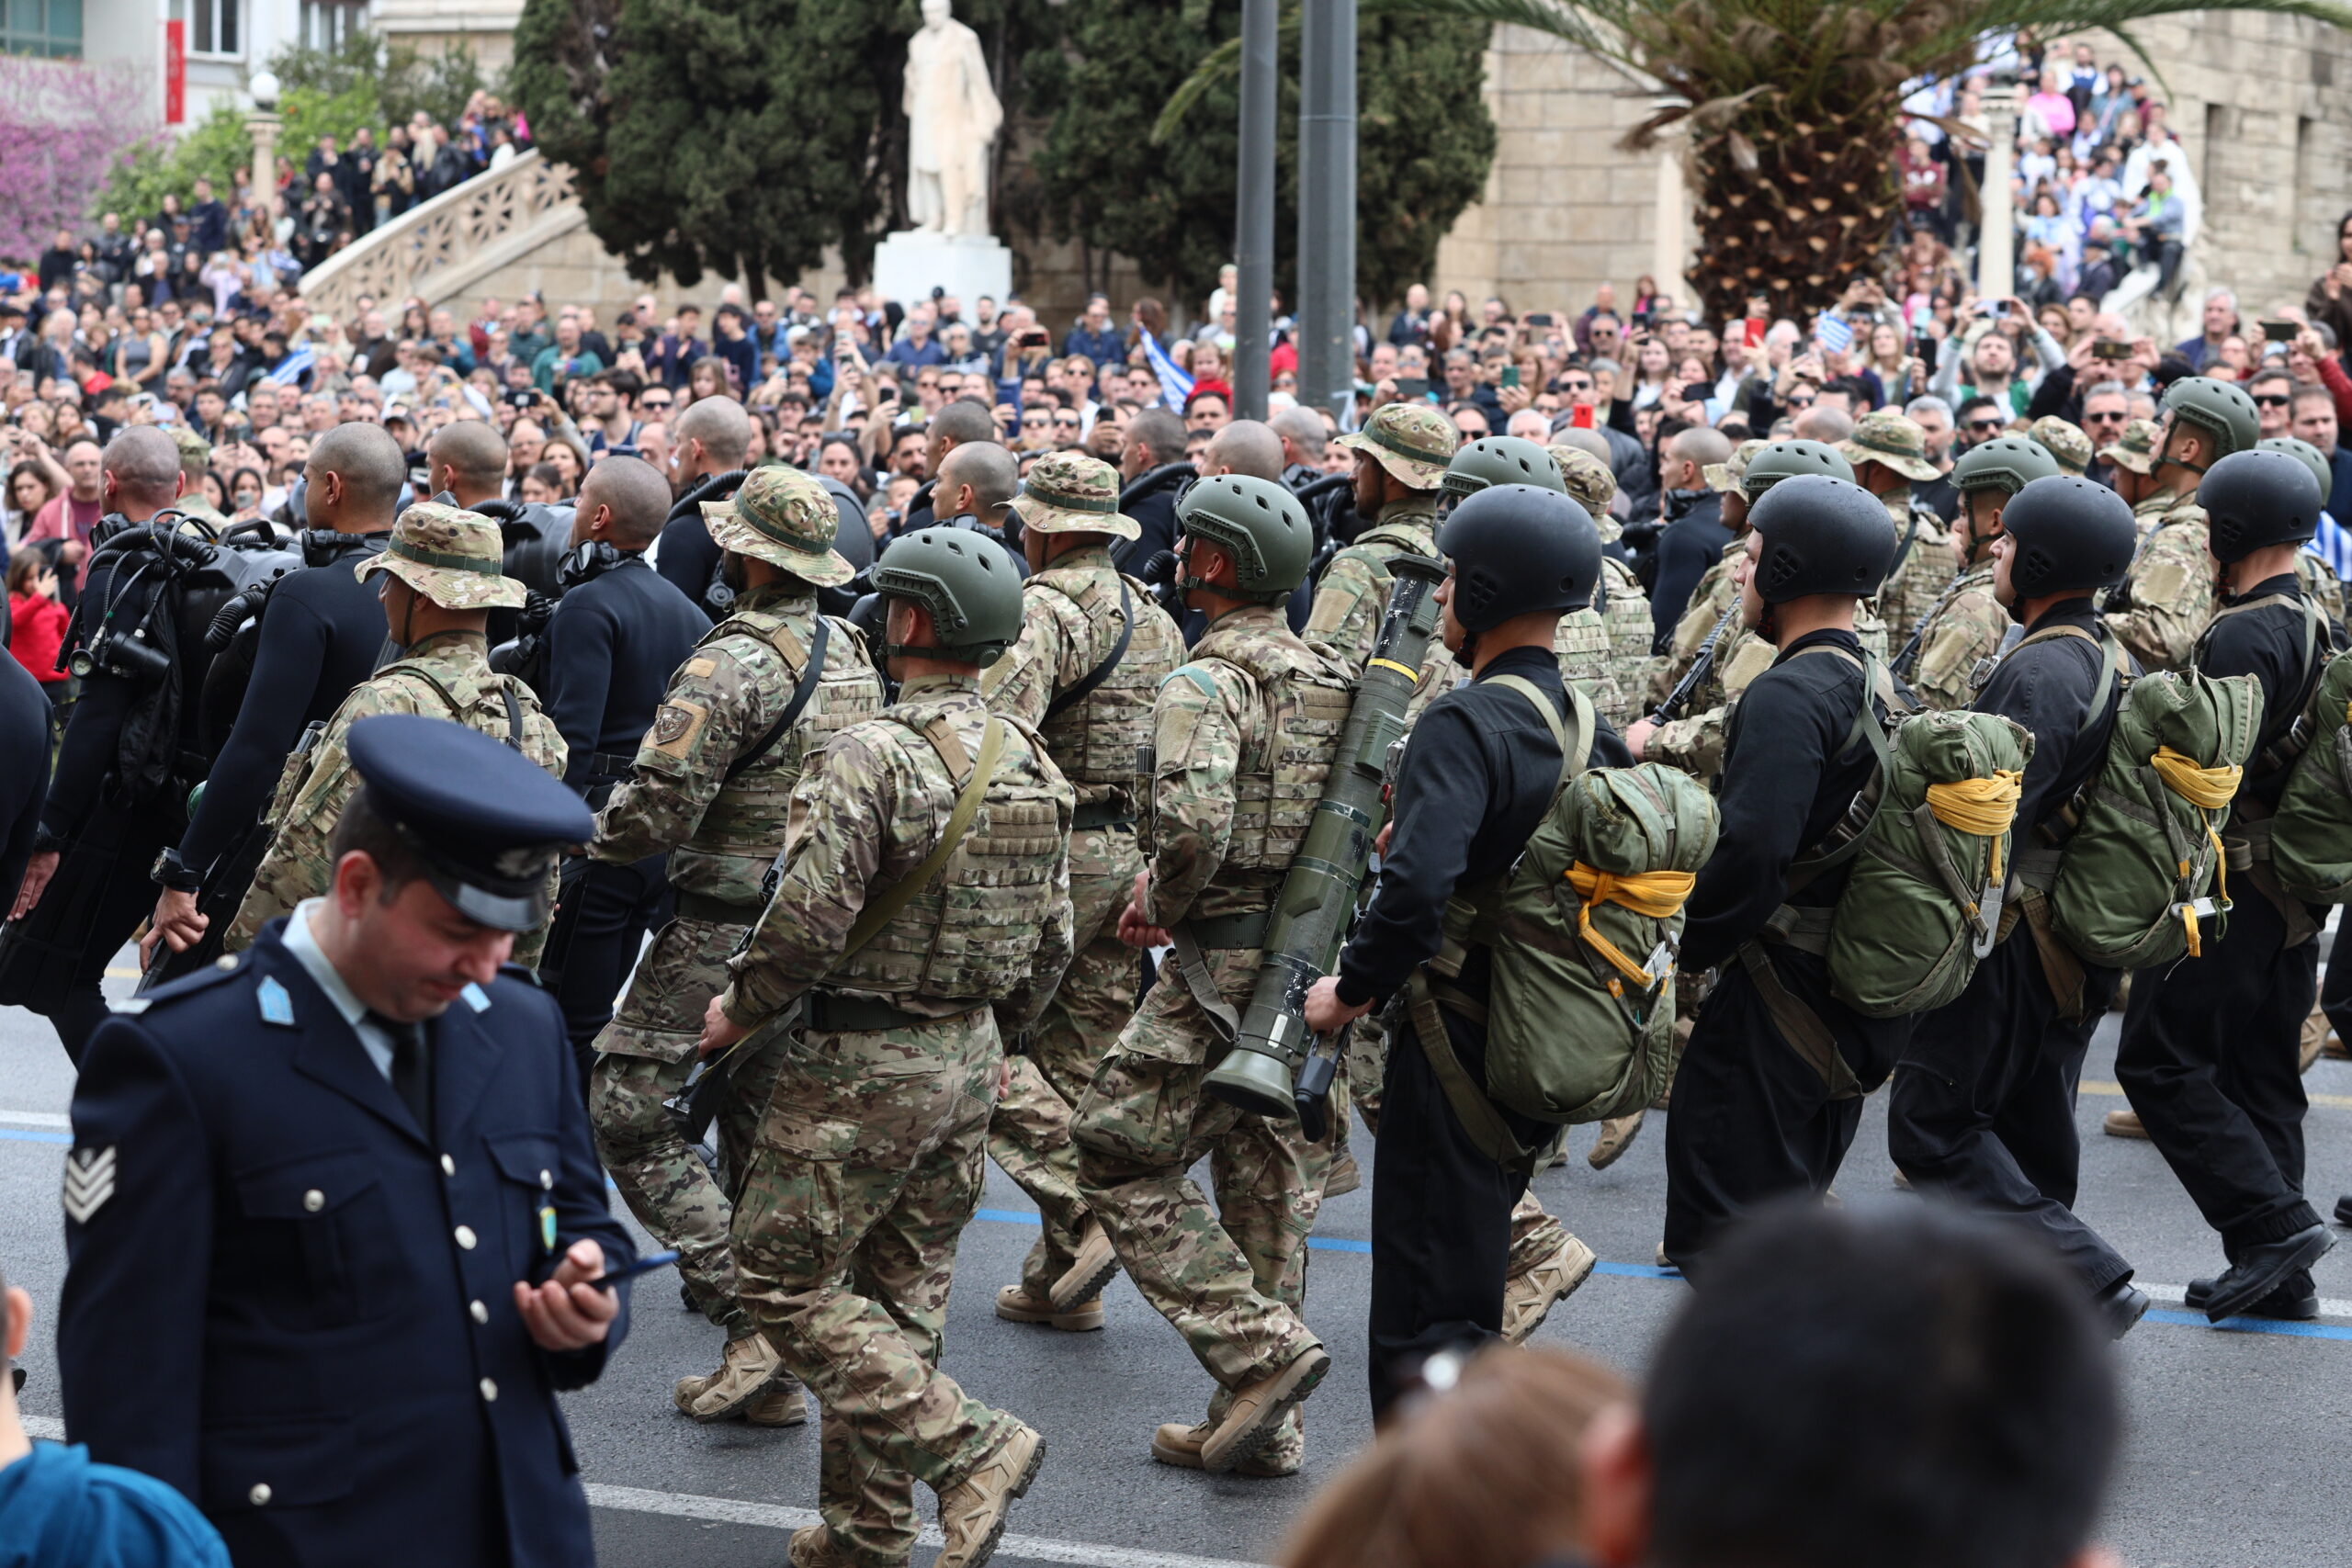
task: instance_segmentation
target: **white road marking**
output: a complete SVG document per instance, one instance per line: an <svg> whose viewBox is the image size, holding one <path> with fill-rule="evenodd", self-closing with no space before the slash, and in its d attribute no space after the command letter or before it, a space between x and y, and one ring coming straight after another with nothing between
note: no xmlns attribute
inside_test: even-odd
<svg viewBox="0 0 2352 1568"><path fill-rule="evenodd" d="M2185 1306L2185 1286L2135 1282L2154 1302L2174 1306ZM2319 1315L2323 1318L2352 1319L2352 1300L2321 1297L2318 1303Z"/></svg>
<svg viewBox="0 0 2352 1568"><path fill-rule="evenodd" d="M589 1483L585 1487L588 1503L595 1507L785 1530L798 1529L820 1521L814 1510L718 1497L672 1493ZM1009 1558L1075 1565L1080 1568L1259 1568L1247 1562L1125 1549L1096 1544L1009 1534L1001 1540L997 1554ZM55 1441L65 1440L64 1422L57 1418L26 1416L22 1422L29 1437ZM918 1543L931 1547L942 1546L944 1540L936 1528L924 1528Z"/></svg>
<svg viewBox="0 0 2352 1568"><path fill-rule="evenodd" d="M71 1123L70 1116L61 1113L49 1113L0 1110L0 1123L14 1126L49 1129L70 1130Z"/></svg>

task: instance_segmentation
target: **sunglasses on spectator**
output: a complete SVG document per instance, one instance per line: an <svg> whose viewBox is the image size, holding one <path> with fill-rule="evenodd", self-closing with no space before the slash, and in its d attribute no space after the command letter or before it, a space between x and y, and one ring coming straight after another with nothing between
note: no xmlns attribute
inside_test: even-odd
<svg viewBox="0 0 2352 1568"><path fill-rule="evenodd" d="M668 409L673 406L673 400L668 396L655 397L647 396L640 399L640 407L651 410Z"/></svg>
<svg viewBox="0 0 2352 1568"><path fill-rule="evenodd" d="M1565 378L1561 385L1568 391L1589 391L1594 389L1594 382L1589 378Z"/></svg>
<svg viewBox="0 0 2352 1568"><path fill-rule="evenodd" d="M1996 431L2004 428L2007 422L1996 418L1972 419L1967 422L1966 427L1973 432L1986 432Z"/></svg>
<svg viewBox="0 0 2352 1568"><path fill-rule="evenodd" d="M2121 411L2108 412L2084 414L2084 423L2120 423L2126 422L2127 414Z"/></svg>
<svg viewBox="0 0 2352 1568"><path fill-rule="evenodd" d="M1792 395L1784 400L1787 407L1793 409L1805 409L1814 405L1815 399L1813 395Z"/></svg>
<svg viewBox="0 0 2352 1568"><path fill-rule="evenodd" d="M1081 422L1076 413L1057 414L1052 422L1057 425L1067 425L1075 427Z"/></svg>
<svg viewBox="0 0 2352 1568"><path fill-rule="evenodd" d="M2290 405L2291 400L2290 396L2278 394L2255 394L2251 399L2257 406L2264 407L2286 408Z"/></svg>

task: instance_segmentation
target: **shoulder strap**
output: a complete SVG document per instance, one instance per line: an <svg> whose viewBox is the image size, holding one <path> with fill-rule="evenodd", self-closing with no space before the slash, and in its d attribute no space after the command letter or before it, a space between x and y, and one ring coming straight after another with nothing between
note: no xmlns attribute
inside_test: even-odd
<svg viewBox="0 0 2352 1568"><path fill-rule="evenodd" d="M1119 579L1121 629L1115 643L1104 659L1085 676L1050 702L1043 716L1048 720L1082 700L1096 689L1116 670L1130 644L1133 627L1132 600L1125 579Z"/></svg>
<svg viewBox="0 0 2352 1568"><path fill-rule="evenodd" d="M500 690L506 714L508 728L505 743L518 752L523 750L524 716L511 679L501 677Z"/></svg>
<svg viewBox="0 0 2352 1568"><path fill-rule="evenodd" d="M395 673L418 679L432 688L447 707L452 717L462 721L463 708L455 696L444 683L420 665L401 660L377 671L378 676ZM508 701L513 700L509 693Z"/></svg>
<svg viewBox="0 0 2352 1568"><path fill-rule="evenodd" d="M837 963L859 952L940 873L970 829L1003 750L1005 726L1001 718L992 715L988 719L977 762L972 763L946 825L933 850L905 878L868 901L849 933ZM931 728L923 732L953 775L956 767Z"/></svg>
<svg viewBox="0 0 2352 1568"><path fill-rule="evenodd" d="M1892 761L1892 749L1885 728L1878 720L1872 705L1873 696L1880 695L1883 672L1875 657L1866 650L1859 656L1837 645L1816 645L1798 651L1794 658L1815 653L1833 655L1859 667L1864 678L1857 716L1837 754L1849 754L1858 741L1867 741L1874 759L1874 774L1863 793L1872 796L1866 816L1843 840L1800 857L1789 866L1785 878L1788 891L1793 893L1859 853L1885 803L1884 780ZM1840 829L1852 820L1851 807L1839 823Z"/></svg>
<svg viewBox="0 0 2352 1568"><path fill-rule="evenodd" d="M1564 682L1573 721L1573 731L1561 719L1539 688L1527 679L1508 673L1492 677L1491 683L1517 692L1535 708L1561 749L1563 761L1562 778L1563 784L1586 769L1594 736L1594 715L1589 700L1573 682Z"/></svg>
<svg viewBox="0 0 2352 1568"><path fill-rule="evenodd" d="M2107 700L2120 673L2120 648L2101 621L2098 634L2070 625L2048 627L2022 639L2011 654L2033 645L2064 637L2072 637L2092 642L2098 648L2100 655L2099 668L2089 708L2089 721L2094 723L2106 705Z"/></svg>
<svg viewBox="0 0 2352 1568"><path fill-rule="evenodd" d="M723 778L730 781L752 766L767 754L805 710L821 678L830 635L828 623L821 614L817 617L815 636L808 652L800 676L783 712L753 746L732 761L725 771Z"/></svg>

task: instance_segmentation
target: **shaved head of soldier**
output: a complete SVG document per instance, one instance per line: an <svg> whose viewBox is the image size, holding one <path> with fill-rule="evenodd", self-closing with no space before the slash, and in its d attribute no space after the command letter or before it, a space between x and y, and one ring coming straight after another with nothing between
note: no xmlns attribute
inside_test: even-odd
<svg viewBox="0 0 2352 1568"><path fill-rule="evenodd" d="M1204 477L1223 474L1234 474L1279 482L1284 463L1281 438L1270 425L1253 420L1235 420L1217 429L1202 455L1200 470Z"/></svg>
<svg viewBox="0 0 2352 1568"><path fill-rule="evenodd" d="M1545 444L1573 447L1613 466L1611 449L1606 440L1595 430L1569 426L1554 430Z"/></svg>
<svg viewBox="0 0 2352 1568"><path fill-rule="evenodd" d="M1721 433L1708 426L1697 425L1684 429L1668 439L1660 467L1661 482L1668 491L1694 491L1708 489L1703 469L1727 461L1733 451L1732 442Z"/></svg>
<svg viewBox="0 0 2352 1568"><path fill-rule="evenodd" d="M401 491L407 477L406 459L397 440L378 424L355 422L335 426L315 437L306 466L305 521L352 535L384 531L392 527Z"/></svg>
<svg viewBox="0 0 2352 1568"><path fill-rule="evenodd" d="M1285 461L1313 467L1319 467L1323 459L1329 434L1321 416L1311 409L1293 406L1274 412L1266 423L1285 446Z"/></svg>
<svg viewBox="0 0 2352 1568"><path fill-rule="evenodd" d="M1819 442L1832 446L1851 438L1856 423L1849 414L1833 406L1817 404L1796 417L1792 426L1795 437Z"/></svg>
<svg viewBox="0 0 2352 1568"><path fill-rule="evenodd" d="M182 493L185 478L176 445L170 436L152 425L130 426L118 433L103 450L102 468L105 504L108 512L141 513L132 521L144 521L156 510L168 506Z"/></svg>
<svg viewBox="0 0 2352 1568"><path fill-rule="evenodd" d="M1005 447L992 441L973 441L956 446L944 457L934 491L934 515L942 520L970 514L991 525L1000 525L1020 484L1018 459Z"/></svg>
<svg viewBox="0 0 2352 1568"><path fill-rule="evenodd" d="M750 442L750 420L741 403L729 397L720 396L697 400L680 413L671 426L674 458L681 479L693 479L742 467Z"/></svg>
<svg viewBox="0 0 2352 1568"><path fill-rule="evenodd" d="M651 465L635 457L607 456L592 467L579 491L571 540L575 547L597 536L597 525L603 525L603 536L624 552L643 551L662 533L672 502L670 485Z"/></svg>
<svg viewBox="0 0 2352 1568"><path fill-rule="evenodd" d="M437 490L448 490L462 506L498 497L503 484L509 456L509 446L494 426L482 420L457 421L432 434L426 447L429 481Z"/></svg>
<svg viewBox="0 0 2352 1568"><path fill-rule="evenodd" d="M959 398L945 404L928 421L925 472L936 476L946 455L956 448L970 443L993 441L996 434L993 415L986 406L969 399Z"/></svg>

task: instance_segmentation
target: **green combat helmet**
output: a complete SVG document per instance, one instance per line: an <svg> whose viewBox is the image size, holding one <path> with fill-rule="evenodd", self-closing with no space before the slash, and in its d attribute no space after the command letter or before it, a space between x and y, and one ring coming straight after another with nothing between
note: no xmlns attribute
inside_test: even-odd
<svg viewBox="0 0 2352 1568"><path fill-rule="evenodd" d="M2295 457L2312 470L2324 499L2328 496L2334 484L2333 470L2325 457L2312 444L2296 437L2282 436L2263 439L2257 443L2256 450L2283 452Z"/></svg>
<svg viewBox="0 0 2352 1568"><path fill-rule="evenodd" d="M2176 423L2185 421L2211 433L2214 442L2213 460L2253 449L2260 439L2258 411L2248 394L2235 384L2203 376L2184 378L2175 382L2165 393L2162 405Z"/></svg>
<svg viewBox="0 0 2352 1568"><path fill-rule="evenodd" d="M1781 479L1805 475L1824 475L1849 483L1855 483L1851 463L1835 448L1826 444L1805 439L1771 441L1748 459L1739 487L1750 506Z"/></svg>
<svg viewBox="0 0 2352 1568"><path fill-rule="evenodd" d="M1020 578L1001 546L972 530L936 526L900 536L887 548L873 570L874 589L886 598L904 598L922 605L931 615L938 638L935 648L915 648L892 643L885 649L889 656L941 656L983 667L993 664L1022 632L1024 615Z"/></svg>
<svg viewBox="0 0 2352 1568"><path fill-rule="evenodd" d="M1461 447L1449 461L1441 487L1445 499L1456 502L1484 489L1503 484L1528 484L1566 493L1559 471L1544 448L1523 438L1490 435L1479 438Z"/></svg>
<svg viewBox="0 0 2352 1568"><path fill-rule="evenodd" d="M1290 491L1280 483L1229 473L1201 479L1188 490L1177 509L1182 530L1225 547L1235 562L1238 581L1230 590L1188 574L1183 588L1204 587L1269 604L1283 602L1305 579L1313 551L1312 527L1302 507Z"/></svg>
<svg viewBox="0 0 2352 1568"><path fill-rule="evenodd" d="M1981 489L1995 489L2012 496L2035 479L2059 475L2064 471L2056 458L2038 442L2021 437L2001 437L1978 444L1961 456L1950 479L1956 491L1964 492Z"/></svg>

